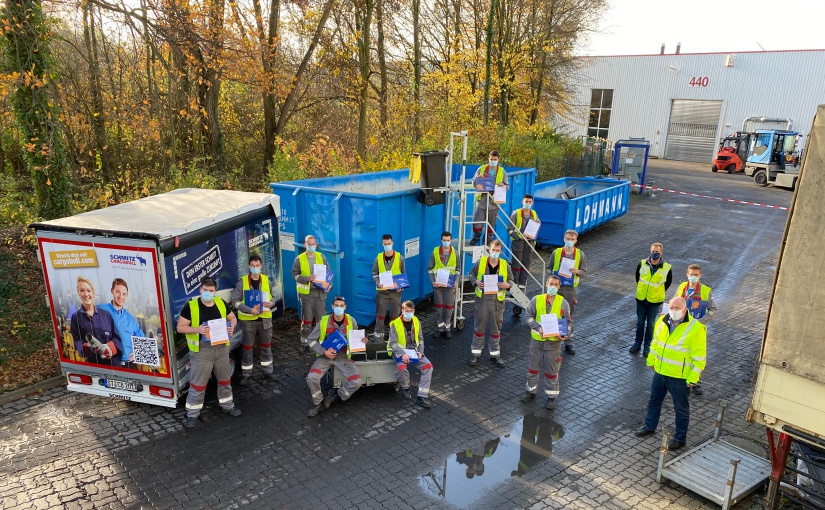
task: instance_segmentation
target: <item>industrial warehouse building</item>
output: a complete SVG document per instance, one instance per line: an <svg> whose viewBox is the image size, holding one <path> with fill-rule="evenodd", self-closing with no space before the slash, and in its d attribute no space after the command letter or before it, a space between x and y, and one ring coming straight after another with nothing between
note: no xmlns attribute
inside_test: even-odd
<svg viewBox="0 0 825 510"><path fill-rule="evenodd" d="M682 54L678 53L647 55L584 57L575 85L576 118L570 128L575 135L604 138L613 141L635 137L651 141L650 156L677 160L710 163L720 138L741 129L743 120L752 116L792 119L796 130L805 136L811 127L817 104L825 104L825 50L812 50ZM781 127L776 124L761 124L749 123L749 129ZM800 147L805 144L806 137L802 137Z"/></svg>

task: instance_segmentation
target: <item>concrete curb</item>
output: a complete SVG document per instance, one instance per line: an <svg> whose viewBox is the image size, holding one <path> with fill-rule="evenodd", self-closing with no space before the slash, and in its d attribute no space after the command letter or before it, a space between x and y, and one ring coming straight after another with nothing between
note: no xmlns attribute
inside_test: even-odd
<svg viewBox="0 0 825 510"><path fill-rule="evenodd" d="M34 384L23 388L6 393L0 394L0 405L4 405L36 392L49 389L66 384L66 380L64 376L60 375Z"/></svg>

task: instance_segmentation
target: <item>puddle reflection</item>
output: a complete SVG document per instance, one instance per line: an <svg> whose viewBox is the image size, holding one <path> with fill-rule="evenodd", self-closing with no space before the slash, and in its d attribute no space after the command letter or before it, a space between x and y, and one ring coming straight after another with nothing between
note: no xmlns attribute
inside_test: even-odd
<svg viewBox="0 0 825 510"><path fill-rule="evenodd" d="M553 443L559 441L564 435L564 428L550 417L545 417L532 414L525 416L516 423L510 433L502 437L487 441L475 448L458 452L447 459L441 468L432 473L420 477L419 482L423 491L461 508L465 507L479 499L490 489L512 477L524 475L551 456Z"/></svg>

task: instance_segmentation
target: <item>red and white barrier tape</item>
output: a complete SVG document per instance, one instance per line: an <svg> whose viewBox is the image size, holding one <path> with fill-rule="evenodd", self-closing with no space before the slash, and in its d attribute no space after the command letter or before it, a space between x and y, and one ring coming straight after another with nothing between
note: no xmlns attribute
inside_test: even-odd
<svg viewBox="0 0 825 510"><path fill-rule="evenodd" d="M742 204L763 207L779 210L788 211L788 207L777 206L741 200L717 197L685 192L651 186L645 186L633 183L632 186L676 194L716 200L726 202Z"/></svg>

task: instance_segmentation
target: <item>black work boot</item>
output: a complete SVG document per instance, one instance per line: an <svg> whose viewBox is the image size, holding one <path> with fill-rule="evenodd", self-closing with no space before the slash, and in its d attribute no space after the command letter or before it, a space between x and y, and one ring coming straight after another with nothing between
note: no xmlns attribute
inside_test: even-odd
<svg viewBox="0 0 825 510"><path fill-rule="evenodd" d="M313 406L307 413L308 418L309 417L313 417L317 416L320 412L324 410L324 403L322 400L322 402L318 404Z"/></svg>
<svg viewBox="0 0 825 510"><path fill-rule="evenodd" d="M324 399L323 404L325 410L335 403L341 400L337 389L333 388L329 390L326 398Z"/></svg>
<svg viewBox="0 0 825 510"><path fill-rule="evenodd" d="M475 366L478 364L479 358L478 356L474 355L473 355L470 360L469 363L470 366Z"/></svg>
<svg viewBox="0 0 825 510"><path fill-rule="evenodd" d="M528 391L524 393L520 399L521 402L525 403L529 402L535 398L535 393L532 393Z"/></svg>

